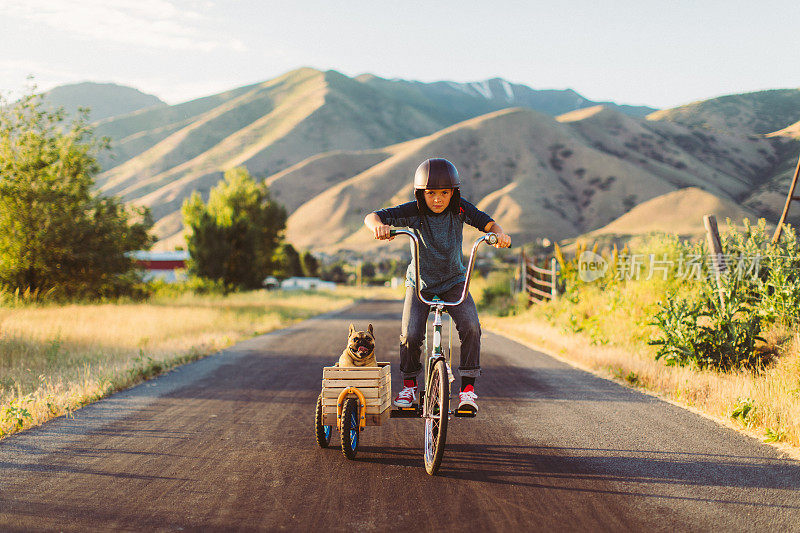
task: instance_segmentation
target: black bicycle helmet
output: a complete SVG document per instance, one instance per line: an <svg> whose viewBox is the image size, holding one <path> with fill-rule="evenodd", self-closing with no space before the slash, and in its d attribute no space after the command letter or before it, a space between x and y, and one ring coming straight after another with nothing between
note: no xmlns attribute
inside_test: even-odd
<svg viewBox="0 0 800 533"><path fill-rule="evenodd" d="M458 173L455 166L449 161L443 158L431 158L420 164L415 173L414 184L414 189L435 189L458 188L460 184Z"/></svg>
<svg viewBox="0 0 800 533"><path fill-rule="evenodd" d="M424 189L453 189L453 195L446 211L450 211L459 214L461 205L460 189L460 181L456 167L449 161L443 158L430 158L419 165L415 173L414 179L415 197L419 213L426 215L436 214L428 208L424 198Z"/></svg>

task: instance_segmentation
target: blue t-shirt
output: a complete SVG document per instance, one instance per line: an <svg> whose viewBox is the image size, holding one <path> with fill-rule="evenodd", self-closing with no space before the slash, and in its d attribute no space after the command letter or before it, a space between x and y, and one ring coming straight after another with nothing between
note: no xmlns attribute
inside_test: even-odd
<svg viewBox="0 0 800 533"><path fill-rule="evenodd" d="M462 198L458 214L449 209L440 214L421 215L415 201L405 203L397 206L376 211L383 224L398 227L406 227L414 231L420 241L420 270L421 288L431 293L438 294L445 291L458 284L465 281L466 268L463 263L462 249L463 231L463 224L466 223L484 232L486 225L494 220L490 216ZM414 287L415 265L412 252L412 260L407 270L406 286Z"/></svg>

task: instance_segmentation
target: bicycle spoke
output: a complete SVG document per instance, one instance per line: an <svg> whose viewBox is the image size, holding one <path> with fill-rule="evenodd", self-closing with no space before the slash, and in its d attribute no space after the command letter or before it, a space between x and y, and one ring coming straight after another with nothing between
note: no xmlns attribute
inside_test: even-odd
<svg viewBox="0 0 800 533"><path fill-rule="evenodd" d="M448 416L449 398L444 396L449 392L446 386L446 374L443 374L444 362L439 359L432 367L431 377L424 404L426 413L424 435L425 444L424 453L426 470L429 474L433 474L437 471L442 459Z"/></svg>

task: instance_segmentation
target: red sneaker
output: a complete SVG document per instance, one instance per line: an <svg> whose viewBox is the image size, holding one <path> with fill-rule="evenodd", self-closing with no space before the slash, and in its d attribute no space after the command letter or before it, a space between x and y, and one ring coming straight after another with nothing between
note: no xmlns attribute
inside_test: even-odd
<svg viewBox="0 0 800 533"><path fill-rule="evenodd" d="M411 407L413 403L417 402L417 386L405 386L399 393L393 402L395 406L400 407Z"/></svg>
<svg viewBox="0 0 800 533"><path fill-rule="evenodd" d="M478 409L477 402L476 404L477 395L474 391L473 385L467 385L464 390L459 393L459 403L458 410L470 410L477 414Z"/></svg>

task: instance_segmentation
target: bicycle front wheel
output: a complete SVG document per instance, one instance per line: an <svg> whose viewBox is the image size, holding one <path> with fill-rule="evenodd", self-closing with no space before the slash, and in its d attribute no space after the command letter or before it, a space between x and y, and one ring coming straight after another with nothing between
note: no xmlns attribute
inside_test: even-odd
<svg viewBox="0 0 800 533"><path fill-rule="evenodd" d="M444 360L439 360L434 364L425 395L425 413L424 460L427 473L434 476L440 467L443 456L446 439L447 427L449 415L449 382Z"/></svg>

